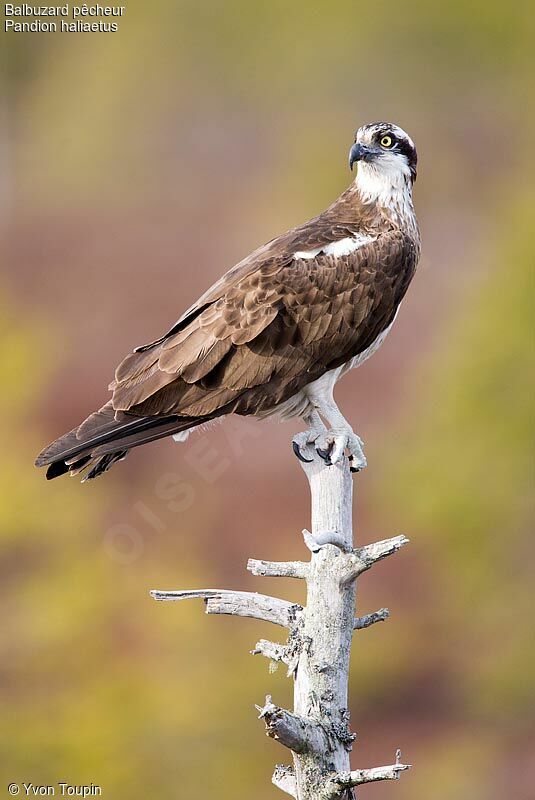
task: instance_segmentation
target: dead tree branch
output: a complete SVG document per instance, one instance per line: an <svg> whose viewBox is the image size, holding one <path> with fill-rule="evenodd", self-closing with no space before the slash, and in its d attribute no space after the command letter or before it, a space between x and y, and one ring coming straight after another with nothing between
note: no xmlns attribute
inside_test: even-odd
<svg viewBox="0 0 535 800"><path fill-rule="evenodd" d="M255 593L214 589L150 592L155 599L171 601L200 598L206 602L206 613L244 616L270 622L288 629L288 641L281 644L263 639L258 641L252 653L287 665L289 675L294 677L294 710L290 711L275 705L269 695L263 707L257 707L266 726L266 734L286 747L292 755L293 766L277 766L271 780L279 789L298 800L345 800L354 787L368 782L397 779L411 766L400 763L399 750L395 764L367 769L350 770L350 754L355 736L349 729L348 688L350 650L354 632L388 619L389 612L386 608L355 618L356 579L380 560L396 552L409 541L404 535L356 548L352 545L352 479L347 462L328 467L316 454L310 462L300 463L309 481L312 500L312 531L303 531L305 543L311 554L311 561L278 562L250 559L246 567L255 576L295 578L306 580L307 600L305 607L277 598Z"/></svg>
<svg viewBox="0 0 535 800"><path fill-rule="evenodd" d="M359 630L364 629L378 622L382 622L389 618L390 614L389 609L383 608L375 612L355 618L354 623L354 630Z"/></svg>
<svg viewBox="0 0 535 800"><path fill-rule="evenodd" d="M253 559L249 559L247 568L254 576L283 577L289 577L293 578L306 579L309 574L309 566L307 563L298 561L294 562L275 562Z"/></svg>
<svg viewBox="0 0 535 800"><path fill-rule="evenodd" d="M226 614L253 618L289 628L295 622L297 614L303 610L301 606L281 599L255 593L213 589L204 589L200 590L172 591L153 590L150 594L153 598L160 601L175 601L200 598L205 600L207 614Z"/></svg>
<svg viewBox="0 0 535 800"><path fill-rule="evenodd" d="M328 736L320 724L308 718L298 716L273 704L271 696L267 695L264 707L255 706L260 713L259 718L264 720L267 735L277 740L296 754L311 753L321 754L328 746Z"/></svg>

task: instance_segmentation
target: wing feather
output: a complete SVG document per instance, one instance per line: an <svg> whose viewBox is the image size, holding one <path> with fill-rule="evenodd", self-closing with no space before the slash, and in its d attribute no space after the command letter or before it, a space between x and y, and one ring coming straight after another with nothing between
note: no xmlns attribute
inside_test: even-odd
<svg viewBox="0 0 535 800"><path fill-rule="evenodd" d="M377 207L362 203L352 186L321 215L267 243L226 273L196 301L162 337L138 348L120 363L110 387L113 399L79 426L47 447L36 460L39 465L48 465L47 478L87 469L87 479L102 473L131 448L229 413L265 415L312 381L364 351L391 322L413 275L419 252L418 236L411 238L392 225ZM369 242L345 256L326 255L326 244L363 234ZM317 252L313 258L294 258L295 252Z"/></svg>
<svg viewBox="0 0 535 800"><path fill-rule="evenodd" d="M338 257L321 253L310 259L292 259L287 252L271 254L268 247L260 250L256 266L249 259L229 272L190 309L166 336L151 346L129 355L118 367L113 388L113 408L137 415L165 415L204 416L227 409L242 413L284 400L304 385L366 349L391 321L412 276L417 256L409 239L398 230L390 230L346 256ZM311 248L318 238L308 234L306 243L291 244L301 249Z"/></svg>

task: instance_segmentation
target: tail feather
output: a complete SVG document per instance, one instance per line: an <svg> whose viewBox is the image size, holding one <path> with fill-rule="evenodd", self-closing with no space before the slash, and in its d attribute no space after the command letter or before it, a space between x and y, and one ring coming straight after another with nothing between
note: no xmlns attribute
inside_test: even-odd
<svg viewBox="0 0 535 800"><path fill-rule="evenodd" d="M92 446L104 441L109 437L114 438L122 431L126 433L139 426L144 420L143 418L129 416L123 413L116 419L115 412L110 401L98 411L93 413L77 427L53 442L38 455L35 465L39 467L49 465L60 456L64 460L76 455Z"/></svg>
<svg viewBox="0 0 535 800"><path fill-rule="evenodd" d="M46 478L50 480L68 473L72 475L86 473L83 480L90 480L105 472L116 462L123 459L131 448L195 427L210 418L188 418L176 416L158 417L138 417L114 411L110 402L92 414L79 426L52 443L40 453L35 462L36 466L47 466Z"/></svg>
<svg viewBox="0 0 535 800"><path fill-rule="evenodd" d="M195 427L201 423L201 420L193 418L185 419L175 418L171 420L168 418L161 418L158 425L138 429L136 432L106 442L94 448L93 455L104 455L115 451L117 442L123 449L130 449L174 434Z"/></svg>
<svg viewBox="0 0 535 800"><path fill-rule="evenodd" d="M127 450L123 450L112 453L110 453L102 457L95 460L91 460L90 463L94 464L87 474L81 481L84 482L95 478L107 471L112 465L112 464L125 458L128 452ZM84 466L81 471L85 471L86 467ZM79 475L79 472L74 473Z"/></svg>

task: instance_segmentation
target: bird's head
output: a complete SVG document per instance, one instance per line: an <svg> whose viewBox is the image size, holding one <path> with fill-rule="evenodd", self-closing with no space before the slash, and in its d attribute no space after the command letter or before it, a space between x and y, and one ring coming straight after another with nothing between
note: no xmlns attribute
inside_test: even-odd
<svg viewBox="0 0 535 800"><path fill-rule="evenodd" d="M380 197L386 193L405 188L411 189L416 177L417 155L413 140L396 124L380 122L364 125L356 131L354 143L349 151L349 165L352 170L354 163L358 164L356 184L360 191L371 199L376 195Z"/></svg>

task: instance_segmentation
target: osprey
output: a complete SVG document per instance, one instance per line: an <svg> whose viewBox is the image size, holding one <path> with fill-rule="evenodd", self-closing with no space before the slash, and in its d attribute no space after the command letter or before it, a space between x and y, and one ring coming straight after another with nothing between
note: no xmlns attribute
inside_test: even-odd
<svg viewBox="0 0 535 800"><path fill-rule="evenodd" d="M333 389L340 376L372 355L388 335L415 271L420 251L420 237L411 194L416 177L417 155L412 139L399 127L389 123L373 123L359 128L349 153L349 168L357 164L356 180L322 214L261 246L231 269L199 298L161 338L135 349L117 367L110 400L69 433L56 440L37 457L36 466L48 466L47 479L67 473L85 473L85 480L95 478L135 447L170 435L182 442L193 428L232 413L263 418L276 414L285 419L299 415L305 422L308 430L294 438L294 452L304 461L308 446L313 446L328 465L339 461L347 450L353 471L367 465L360 440L334 403Z"/></svg>

